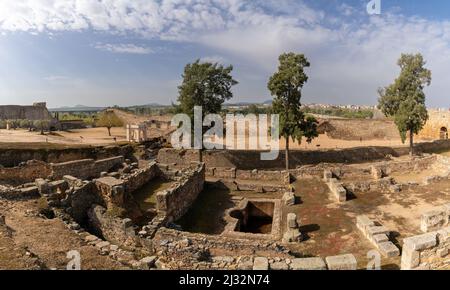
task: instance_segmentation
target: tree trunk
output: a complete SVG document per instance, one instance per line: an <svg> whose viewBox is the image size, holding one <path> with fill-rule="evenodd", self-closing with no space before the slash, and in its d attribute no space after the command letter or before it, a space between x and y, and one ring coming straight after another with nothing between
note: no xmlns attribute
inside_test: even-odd
<svg viewBox="0 0 450 290"><path fill-rule="evenodd" d="M111 136L111 128L109 127L107 127L109 136Z"/></svg>
<svg viewBox="0 0 450 290"><path fill-rule="evenodd" d="M286 167L287 172L289 169L289 135L286 139L285 157Z"/></svg>
<svg viewBox="0 0 450 290"><path fill-rule="evenodd" d="M410 130L410 157L413 157L414 153L414 135L413 130Z"/></svg>

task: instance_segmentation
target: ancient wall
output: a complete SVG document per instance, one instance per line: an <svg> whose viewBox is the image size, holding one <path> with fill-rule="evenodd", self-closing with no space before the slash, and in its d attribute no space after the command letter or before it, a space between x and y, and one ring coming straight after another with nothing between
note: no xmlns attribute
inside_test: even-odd
<svg viewBox="0 0 450 290"><path fill-rule="evenodd" d="M163 212L169 222L181 218L188 210L203 189L205 177L205 168L203 164L198 164L195 169L185 174L180 180L175 183L175 185L168 189L157 193L156 197L157 201L157 209L159 213Z"/></svg>
<svg viewBox="0 0 450 290"><path fill-rule="evenodd" d="M124 156L125 158L132 159L133 155L133 147L128 145L121 146L91 147L67 148L61 147L48 149L39 147L33 144L28 147L23 149L18 149L13 145L10 147L0 150L0 165L7 167L12 167L17 166L21 163L31 160L36 160L51 163L59 163L85 159L92 159L96 160L100 159L104 159L116 156Z"/></svg>
<svg viewBox="0 0 450 290"><path fill-rule="evenodd" d="M10 168L6 168L0 167L0 183L3 183L13 185L17 185L32 182L36 179L41 178L47 178L51 173L50 165L44 162L31 160L19 166Z"/></svg>
<svg viewBox="0 0 450 290"><path fill-rule="evenodd" d="M144 169L141 169L137 172L132 174L124 179L124 184L126 194L127 193L131 193L135 191L143 186L160 174L160 172L159 168L155 162L154 162Z"/></svg>
<svg viewBox="0 0 450 290"><path fill-rule="evenodd" d="M106 210L103 206L95 205L89 209L87 214L89 219L89 223L93 230L99 235L109 241L115 244L120 245L128 244L135 239L135 232L133 226L133 224L130 219L123 219L116 217L110 216L106 216Z"/></svg>
<svg viewBox="0 0 450 290"><path fill-rule="evenodd" d="M450 227L440 230L404 239L401 262L401 270L439 270L450 269L450 258L449 254L450 244Z"/></svg>
<svg viewBox="0 0 450 290"><path fill-rule="evenodd" d="M450 131L450 111L435 111L437 110L431 111L430 109L429 114L429 119L426 123L424 127L419 133L419 137L424 138L435 140L444 139L448 139Z"/></svg>
<svg viewBox="0 0 450 290"><path fill-rule="evenodd" d="M46 120L51 119L51 116L45 105L28 106L10 105L4 105L0 107L0 119L3 120Z"/></svg>
<svg viewBox="0 0 450 290"><path fill-rule="evenodd" d="M61 163L53 164L55 163L50 164L51 170L52 171L51 176L54 179L60 179L66 175L70 175L82 179L89 179L99 177L101 172L107 172L114 168L123 164L124 160L124 156L119 156L106 159L98 160L89 159L73 161Z"/></svg>
<svg viewBox="0 0 450 290"><path fill-rule="evenodd" d="M329 119L325 119L326 125L325 131L329 137L336 139L349 140L357 140L388 139L399 139L400 137L398 130L394 122L389 120L358 119L335 119L331 118Z"/></svg>
<svg viewBox="0 0 450 290"><path fill-rule="evenodd" d="M407 146L402 147L362 147L342 149L318 150L311 151L295 150L290 150L290 163L292 168L304 165L316 165L322 163L360 163L384 160L388 156L398 157L410 154ZM203 152L203 162L205 162L207 169L212 167L221 168L235 168L245 170L252 170L256 168L262 170L281 169L285 169L285 162L284 151L280 151L278 158L274 160L261 161L260 151L222 150L209 150ZM166 164L181 166L188 166L191 162L199 161L199 154L198 150L181 150L166 148L160 150L157 157L158 162ZM415 149L417 152L430 153L450 150L450 140L438 140L438 141L416 144Z"/></svg>

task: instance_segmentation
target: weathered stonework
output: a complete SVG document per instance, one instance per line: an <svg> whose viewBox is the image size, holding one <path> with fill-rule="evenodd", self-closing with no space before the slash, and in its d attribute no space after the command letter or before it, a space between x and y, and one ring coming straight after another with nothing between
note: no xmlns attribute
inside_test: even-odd
<svg viewBox="0 0 450 290"><path fill-rule="evenodd" d="M171 188L157 193L156 196L158 212L166 216L169 222L176 220L182 217L187 211L196 199L198 195L203 189L205 178L205 168L203 163L197 163L194 168L181 179L174 184Z"/></svg>
<svg viewBox="0 0 450 290"><path fill-rule="evenodd" d="M395 245L395 244L389 241L390 231L380 224L375 222L366 216L365 215L357 216L356 221L357 227L363 234L384 256L389 257L395 257L400 255L400 251Z"/></svg>
<svg viewBox="0 0 450 290"><path fill-rule="evenodd" d="M450 258L449 254L450 242L450 227L448 227L440 230L404 239L402 256L401 261L401 270L425 270L450 269Z"/></svg>
<svg viewBox="0 0 450 290"><path fill-rule="evenodd" d="M122 166L124 160L124 156L119 156L106 159L100 160L87 159L55 164L50 164L51 170L51 178L56 180L61 178L66 175L70 175L82 179L90 179L94 178L99 177L102 172L107 172L116 167Z"/></svg>
<svg viewBox="0 0 450 290"><path fill-rule="evenodd" d="M449 225L450 215L450 204L446 204L446 205L436 208L431 211L422 214L421 219L421 229L424 233L437 230L441 228L446 227Z"/></svg>

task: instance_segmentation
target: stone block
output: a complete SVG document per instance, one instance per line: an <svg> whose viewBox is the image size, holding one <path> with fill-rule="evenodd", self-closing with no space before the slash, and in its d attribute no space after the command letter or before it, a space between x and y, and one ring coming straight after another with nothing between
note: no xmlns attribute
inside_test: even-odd
<svg viewBox="0 0 450 290"><path fill-rule="evenodd" d="M366 230L368 227L375 226L374 222L368 217L365 215L359 215L361 216L357 216L356 221L357 226L361 231L366 232Z"/></svg>
<svg viewBox="0 0 450 290"><path fill-rule="evenodd" d="M372 242L377 245L384 242L388 242L389 240L388 236L385 234L380 234L372 236Z"/></svg>
<svg viewBox="0 0 450 290"><path fill-rule="evenodd" d="M348 254L344 255L326 257L326 263L329 270L356 270L357 268L357 261L353 254Z"/></svg>
<svg viewBox="0 0 450 290"><path fill-rule="evenodd" d="M295 196L293 192L285 192L282 199L283 203L287 206L291 206L295 205Z"/></svg>
<svg viewBox="0 0 450 290"><path fill-rule="evenodd" d="M140 260L140 269L147 270L151 269L151 268L155 267L155 263L157 259L157 257L155 256L149 256L151 257L146 257Z"/></svg>
<svg viewBox="0 0 450 290"><path fill-rule="evenodd" d="M368 227L367 228L367 234L369 239L376 235L383 234L389 235L389 230L383 226L370 226Z"/></svg>
<svg viewBox="0 0 450 290"><path fill-rule="evenodd" d="M420 252L418 251L413 250L404 246L403 248L401 260L401 270L411 270L419 266L420 262Z"/></svg>
<svg viewBox="0 0 450 290"><path fill-rule="evenodd" d="M436 209L425 213L421 216L421 228L422 232L426 233L427 232L436 230L444 226L448 223L448 215L445 209L440 210Z"/></svg>
<svg viewBox="0 0 450 290"><path fill-rule="evenodd" d="M417 251L421 251L436 246L437 242L437 232L432 232L434 233L430 233L416 236L404 239L404 247L409 248L412 250Z"/></svg>
<svg viewBox="0 0 450 290"><path fill-rule="evenodd" d="M302 241L302 237L301 233L298 228L296 229L288 229L283 236L283 237L282 241L285 243L291 243L300 242Z"/></svg>
<svg viewBox="0 0 450 290"><path fill-rule="evenodd" d="M253 270L268 270L269 268L269 263L267 258L263 257L257 257L254 259Z"/></svg>
<svg viewBox="0 0 450 290"><path fill-rule="evenodd" d="M441 258L442 258L446 257L449 253L449 249L445 248L441 248L443 249L438 249L436 252L437 256Z"/></svg>
<svg viewBox="0 0 450 290"><path fill-rule="evenodd" d="M392 242L388 241L386 241L378 244L378 248L381 253L382 254L387 257L395 257L400 255L400 252L398 248Z"/></svg>
<svg viewBox="0 0 450 290"><path fill-rule="evenodd" d="M327 182L334 177L333 176L333 175L331 170L327 169L325 170L324 171L324 181Z"/></svg>
<svg viewBox="0 0 450 290"><path fill-rule="evenodd" d="M377 180L378 179L384 178L383 177L383 172L381 168L378 168L374 166L372 166L371 169L371 174L373 178Z"/></svg>
<svg viewBox="0 0 450 290"><path fill-rule="evenodd" d="M50 188L48 182L46 180L39 178L41 179L36 179L36 181L35 182L40 194L42 195L49 194L50 192Z"/></svg>
<svg viewBox="0 0 450 290"><path fill-rule="evenodd" d="M294 229L298 228L297 218L296 214L292 213L288 213L287 218L287 227L291 229Z"/></svg>
<svg viewBox="0 0 450 290"><path fill-rule="evenodd" d="M273 270L288 270L289 268L290 267L286 264L287 263L282 261L280 262L275 262L271 264L270 265L270 269Z"/></svg>
<svg viewBox="0 0 450 290"><path fill-rule="evenodd" d="M290 265L289 265L291 270L326 270L327 268L325 263L323 259L318 257L316 258L303 258L293 259Z"/></svg>

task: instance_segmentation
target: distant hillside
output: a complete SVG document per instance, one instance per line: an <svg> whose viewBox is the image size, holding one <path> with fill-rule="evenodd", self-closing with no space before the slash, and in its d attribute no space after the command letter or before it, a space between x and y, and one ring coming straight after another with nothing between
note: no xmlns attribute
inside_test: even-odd
<svg viewBox="0 0 450 290"><path fill-rule="evenodd" d="M105 107L92 107L81 105L77 105L73 107L71 107L65 106L57 108L52 108L48 110L51 112L96 112L101 111L105 109Z"/></svg>

